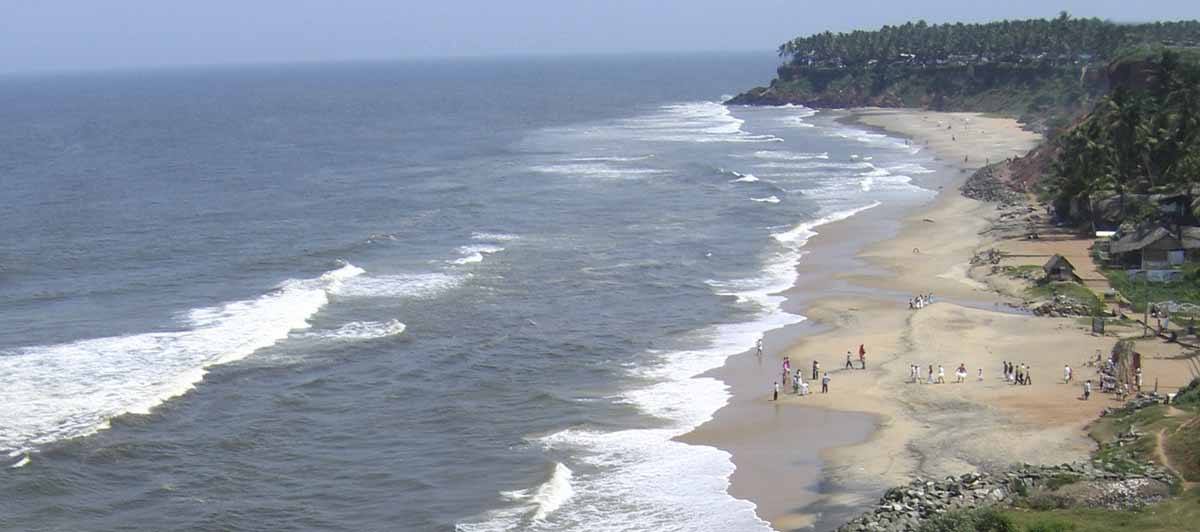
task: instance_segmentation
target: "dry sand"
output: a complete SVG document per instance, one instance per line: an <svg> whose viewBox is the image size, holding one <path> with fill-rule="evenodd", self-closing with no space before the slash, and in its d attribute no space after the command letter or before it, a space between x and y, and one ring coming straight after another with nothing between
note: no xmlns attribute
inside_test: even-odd
<svg viewBox="0 0 1200 532"><path fill-rule="evenodd" d="M852 119L911 139L962 170L955 186L947 186L928 207L904 219L898 234L867 247L857 255L870 266L831 277L860 289L852 297L840 296L816 301L800 310L819 331L793 339L781 353L807 374L814 359L832 376L831 391L802 397L786 393L773 405L764 386L778 369L778 358L755 367L736 356L723 376L736 393L753 395L752 400L735 401L685 440L712 444L731 451L737 467L730 492L758 503L760 515L782 530L805 529L816 522L828 528L840 517L863 510L880 491L916 477L935 477L1006 466L1015 462L1058 463L1084 458L1094 446L1083 430L1105 406L1116 405L1108 395L1094 394L1089 402L1081 400L1080 382L1097 374L1083 364L1099 350L1107 353L1118 338L1090 334L1086 321L1072 318L1041 318L1012 311L1006 299L970 275L969 259L976 250L997 245L986 230L996 217L997 207L961 197L956 186L976 167L1029 151L1041 138L1019 128L1015 121L969 113L869 109L853 113ZM824 437L820 488L815 494L783 490L778 465L797 458L788 454L791 442ZM847 445L825 435L817 418L827 411L872 413L878 427L865 442ZM1177 348L1152 344L1138 347L1148 353L1147 384L1159 379L1165 388L1186 382L1186 362L1169 360ZM1001 379L1002 361L1028 364L1034 382L1029 386L1012 386ZM930 364L945 367L947 384L916 384L908 381L909 364L919 364L923 383ZM867 369L843 370L846 350L856 350L860 343L867 347ZM907 295L933 292L936 303L916 312L907 308ZM832 224L813 239L835 238L840 224ZM953 383L959 363L969 369L966 383ZM1063 384L1064 363L1075 369L1075 382ZM785 412L794 404L818 409L798 408L796 414Z"/></svg>

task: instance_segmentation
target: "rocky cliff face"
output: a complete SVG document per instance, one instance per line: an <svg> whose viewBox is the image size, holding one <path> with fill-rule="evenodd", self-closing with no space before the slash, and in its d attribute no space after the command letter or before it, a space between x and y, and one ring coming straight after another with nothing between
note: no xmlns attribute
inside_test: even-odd
<svg viewBox="0 0 1200 532"><path fill-rule="evenodd" d="M908 107L947 111L993 112L1016 117L1033 130L1050 130L1068 125L1072 116L1085 112L1093 101L1108 90L1108 76L1105 69L1082 65L1016 64L999 63L932 65L892 64L851 68L811 67L789 63L781 66L769 86L751 89L728 100L729 104L770 106L795 104L818 108L879 107Z"/></svg>

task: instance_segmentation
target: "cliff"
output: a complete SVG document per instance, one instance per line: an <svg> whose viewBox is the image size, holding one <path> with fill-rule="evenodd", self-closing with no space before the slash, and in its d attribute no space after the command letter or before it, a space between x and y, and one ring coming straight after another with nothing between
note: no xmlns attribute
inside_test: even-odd
<svg viewBox="0 0 1200 532"><path fill-rule="evenodd" d="M971 111L1000 113L1016 117L1032 128L1055 128L1064 125L1071 115L1079 113L1108 90L1108 77L1102 66L1087 64L1078 65L988 63L939 65L912 64L872 65L859 68L816 67L786 63L778 69L777 76L767 87L757 87L736 96L726 103L748 105L773 105L796 104L819 108L878 107L917 107L943 111Z"/></svg>

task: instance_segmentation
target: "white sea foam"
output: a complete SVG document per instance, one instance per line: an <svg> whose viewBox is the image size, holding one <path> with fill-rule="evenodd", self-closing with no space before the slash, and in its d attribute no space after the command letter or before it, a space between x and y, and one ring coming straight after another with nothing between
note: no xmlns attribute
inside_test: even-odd
<svg viewBox="0 0 1200 532"><path fill-rule="evenodd" d="M890 171L886 169L877 167L868 162L866 163L862 163L868 165L867 171L857 174L861 177L883 177L887 176L892 175Z"/></svg>
<svg viewBox="0 0 1200 532"><path fill-rule="evenodd" d="M459 247L458 252L464 256L449 262L455 264L462 265L483 262L485 254L494 254L502 251L506 248L494 245L472 245Z"/></svg>
<svg viewBox="0 0 1200 532"><path fill-rule="evenodd" d="M627 119L619 122L622 129L632 130L639 140L650 141L710 143L715 142L782 142L783 139L770 135L759 135L748 133L742 129L744 121L733 116L728 107L717 102L693 102L689 103L668 105L649 115Z"/></svg>
<svg viewBox="0 0 1200 532"><path fill-rule="evenodd" d="M920 151L919 147L909 145L900 139L883 134L859 129L846 128L827 130L826 135L852 140L872 145L902 150L914 154Z"/></svg>
<svg viewBox="0 0 1200 532"><path fill-rule="evenodd" d="M751 201L758 202L767 203L771 203L773 204L781 202L780 198L774 195L764 198L751 198Z"/></svg>
<svg viewBox="0 0 1200 532"><path fill-rule="evenodd" d="M307 333L303 336L314 338L342 340L360 340L382 338L402 334L406 329L406 324L394 319L382 322L374 321L361 321L349 322L335 330Z"/></svg>
<svg viewBox="0 0 1200 532"><path fill-rule="evenodd" d="M456 525L456 530L476 532L507 530L523 530L531 528L542 528L546 519L576 495L572 485L573 471L561 463L556 463L550 478L534 489L500 492L504 498L517 504L516 506L495 511L490 513L487 520L482 522Z"/></svg>
<svg viewBox="0 0 1200 532"><path fill-rule="evenodd" d="M772 161L754 164L754 168L789 170L865 170L875 168L871 163L862 162L852 163L842 163L827 161L790 162L786 161Z"/></svg>
<svg viewBox="0 0 1200 532"><path fill-rule="evenodd" d="M145 414L166 400L184 394L203 378L208 367L236 361L286 338L290 331L309 327L307 319L328 303L328 295L365 272L348 263L315 279L288 280L261 297L188 312L184 330L81 340L66 344L26 347L0 353L0 420L0 451L24 451L54 441L90 434L107 427L111 418L128 413Z"/></svg>
<svg viewBox="0 0 1200 532"><path fill-rule="evenodd" d="M471 234L471 239L485 241L506 242L520 239L517 235L503 233L481 232L475 232Z"/></svg>
<svg viewBox="0 0 1200 532"><path fill-rule="evenodd" d="M797 128L815 128L814 124L806 122L802 116L787 116L779 118L779 121L790 127Z"/></svg>
<svg viewBox="0 0 1200 532"><path fill-rule="evenodd" d="M737 177L730 182L737 183L747 183L758 182L759 180L757 177L751 174L745 174L735 171L729 171L727 172Z"/></svg>
<svg viewBox="0 0 1200 532"><path fill-rule="evenodd" d="M906 163L887 167L888 170L894 173L913 174L924 174L933 173L936 171L915 163Z"/></svg>
<svg viewBox="0 0 1200 532"><path fill-rule="evenodd" d="M663 174L663 170L647 168L633 168L617 166L600 162L577 163L564 163L532 166L530 170L543 173L594 179L639 179L654 175Z"/></svg>
<svg viewBox="0 0 1200 532"><path fill-rule="evenodd" d="M817 234L813 229L818 226L842 220L848 218L866 210L880 206L881 202L875 201L867 205L836 212L827 215L816 220L805 222L786 232L778 233L771 235L779 242L791 245L802 245L808 241L811 237Z"/></svg>
<svg viewBox="0 0 1200 532"><path fill-rule="evenodd" d="M29 464L31 461L30 455L26 454L18 461L10 466L9 467L13 469L20 468L25 466Z"/></svg>
<svg viewBox="0 0 1200 532"><path fill-rule="evenodd" d="M460 286L471 276L434 272L432 273L406 274L398 274L378 276L364 276L353 279L332 290L333 294L340 297L367 297L392 298L431 299Z"/></svg>
<svg viewBox="0 0 1200 532"><path fill-rule="evenodd" d="M620 156L598 156L578 157L569 160L576 162L634 162L648 160L653 158L656 156L652 155L622 157Z"/></svg>
<svg viewBox="0 0 1200 532"><path fill-rule="evenodd" d="M825 159L829 159L829 152L815 153L799 153L775 150L762 150L754 152L753 156L760 159L769 160L795 161L802 160Z"/></svg>

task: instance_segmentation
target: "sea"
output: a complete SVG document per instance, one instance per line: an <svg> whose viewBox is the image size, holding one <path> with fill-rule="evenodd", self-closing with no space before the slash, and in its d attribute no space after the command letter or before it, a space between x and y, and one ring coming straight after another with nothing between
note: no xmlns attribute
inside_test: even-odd
<svg viewBox="0 0 1200 532"><path fill-rule="evenodd" d="M749 349L766 333L805 320L782 305L820 225L931 195L912 181L933 168L932 157L902 140L839 120L837 113L800 107L725 107L723 99L770 78L779 59L769 54L700 53L237 66L0 76L0 531L507 531L769 531L752 502L729 496L730 453L674 440L710 419L731 397L727 385L704 374Z"/></svg>

